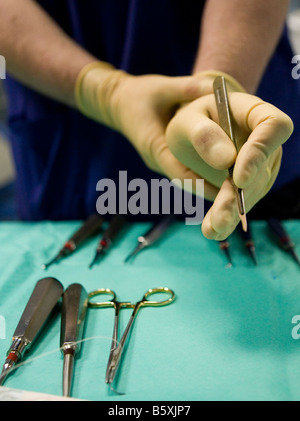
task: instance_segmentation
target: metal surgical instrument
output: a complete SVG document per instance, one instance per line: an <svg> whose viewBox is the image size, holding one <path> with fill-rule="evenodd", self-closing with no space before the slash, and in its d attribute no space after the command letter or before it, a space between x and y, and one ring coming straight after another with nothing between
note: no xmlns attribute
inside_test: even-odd
<svg viewBox="0 0 300 421"><path fill-rule="evenodd" d="M45 278L38 281L26 306L12 338L12 343L8 351L6 360L5 361L0 378L0 385L2 384L11 370L22 358L25 352L29 350L32 343L37 336L48 317L63 294L63 287L57 279L53 278Z"/></svg>
<svg viewBox="0 0 300 421"><path fill-rule="evenodd" d="M250 224L248 224L248 228L246 233L242 228L240 223L238 226L238 231L239 231L241 236L244 241L244 244L248 251L251 257L254 264L255 265L257 265L257 261L256 257L255 246L253 239L252 234L250 227Z"/></svg>
<svg viewBox="0 0 300 421"><path fill-rule="evenodd" d="M82 225L71 237L64 245L55 257L51 261L46 264L42 265L42 269L47 269L49 266L74 252L82 243L100 231L104 220L99 214L92 214Z"/></svg>
<svg viewBox="0 0 300 421"><path fill-rule="evenodd" d="M145 248L152 245L153 244L160 238L173 222L174 222L175 218L173 215L168 215L164 217L158 222L159 223L153 225L143 236L139 236L138 239L138 244L134 250L126 257L125 262L125 263L133 257L140 251Z"/></svg>
<svg viewBox="0 0 300 421"><path fill-rule="evenodd" d="M173 302L175 298L175 294L171 289L164 287L159 287L157 288L149 289L144 295L142 299L135 304L128 302L121 302L117 301L115 292L109 289L103 288L89 293L89 307L94 308L113 307L115 311L113 334L110 352L107 367L105 380L111 387L117 372L124 348L127 339L136 316L141 307L152 306L157 307L167 305ZM119 342L118 341L119 314L121 308L132 308L133 310L130 319ZM156 301L148 300L151 296L158 293L168 294L170 298L160 301ZM111 300L100 302L93 302L91 299L96 296L104 294L112 296Z"/></svg>
<svg viewBox="0 0 300 421"><path fill-rule="evenodd" d="M294 245L292 241L287 232L280 221L281 220L279 220L275 218L271 218L267 220L269 227L278 239L283 249L290 253L293 258L297 263L300 267L300 261L298 256L296 253Z"/></svg>
<svg viewBox="0 0 300 421"><path fill-rule="evenodd" d="M226 239L219 241L219 246L220 250L222 250L225 254L227 258L228 262L228 263L226 266L226 268L232 267L233 265L233 264L230 251L230 244L228 239L226 237Z"/></svg>
<svg viewBox="0 0 300 421"><path fill-rule="evenodd" d="M63 371L63 395L67 397L71 396L71 391L75 358L75 357L79 352L81 347L81 343L86 315L88 304L88 294L82 285L76 283L69 286L64 293L63 298L61 316L61 325L60 346L63 353L64 360Z"/></svg>
<svg viewBox="0 0 300 421"><path fill-rule="evenodd" d="M98 244L94 258L89 266L90 270L98 260L103 253L110 247L113 242L115 238L123 228L126 222L126 220L124 216L116 214L112 219L109 225Z"/></svg>
<svg viewBox="0 0 300 421"><path fill-rule="evenodd" d="M219 124L232 141L235 146L236 150L238 151L237 145L234 134L232 121L231 114L230 110L225 78L222 76L218 76L215 80L213 85L215 97L219 118ZM244 200L243 190L239 188L234 184L233 179L233 174L234 166L228 169L230 179L234 188L237 200L239 215L242 225L244 231L247 231L247 221Z"/></svg>

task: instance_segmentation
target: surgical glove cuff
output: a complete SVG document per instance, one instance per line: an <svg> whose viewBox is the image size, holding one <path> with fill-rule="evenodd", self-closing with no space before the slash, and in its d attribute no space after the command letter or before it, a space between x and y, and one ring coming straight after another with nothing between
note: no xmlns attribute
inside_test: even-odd
<svg viewBox="0 0 300 421"><path fill-rule="evenodd" d="M126 76L125 72L116 69L108 63L97 61L84 66L77 77L75 87L75 99L78 109L86 116L96 121L115 129L117 128L117 119L112 102L112 96L121 79Z"/></svg>
<svg viewBox="0 0 300 421"><path fill-rule="evenodd" d="M203 94L210 94L214 92L213 87L213 83L216 77L221 76L225 78L228 91L231 92L241 92L245 93L246 91L240 83L234 78L228 74L226 73L214 70L209 70L200 72L194 74L194 76L200 80L203 85Z"/></svg>

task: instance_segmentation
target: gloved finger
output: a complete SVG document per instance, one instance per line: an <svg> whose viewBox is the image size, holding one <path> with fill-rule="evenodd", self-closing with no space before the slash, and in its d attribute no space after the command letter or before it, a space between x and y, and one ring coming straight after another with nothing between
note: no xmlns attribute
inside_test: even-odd
<svg viewBox="0 0 300 421"><path fill-rule="evenodd" d="M279 147L289 138L293 130L293 124L291 119L284 113L272 105L264 102L259 98L251 95L238 93L234 93L230 95L230 102L232 111L237 124L250 133L248 138L239 151L236 161L234 171L234 180L237 186L241 188L247 187L254 179L261 166L270 156Z"/></svg>
<svg viewBox="0 0 300 421"><path fill-rule="evenodd" d="M239 222L238 208L234 189L230 180L231 179L226 179L221 187L219 192L212 206L207 213L202 223L202 231L204 236L210 239L221 240L225 239L232 233ZM244 190L243 189L245 201L246 211L248 211L269 191L273 184L280 168L281 156L280 152L275 151L270 158L268 162L264 164L259 173L252 184Z"/></svg>
<svg viewBox="0 0 300 421"><path fill-rule="evenodd" d="M209 239L220 240L227 238L230 233L234 230L239 221L237 205L235 194L232 184L228 177L224 182L213 204L204 217L202 224L202 232L205 237Z"/></svg>
<svg viewBox="0 0 300 421"><path fill-rule="evenodd" d="M169 124L166 131L166 138L170 149L175 156L186 165L190 167L193 165L193 169L199 173L204 173L202 169L205 166L205 174L208 169L207 165L218 170L223 170L232 166L236 158L236 150L231 140L216 122L211 119L212 109L216 115L216 107L213 95L208 95L194 101L179 110ZM194 158L191 163L189 161L194 151L198 154L194 154ZM198 163L196 167L194 159L198 155Z"/></svg>
<svg viewBox="0 0 300 421"><path fill-rule="evenodd" d="M246 194L245 195L245 202L246 210L250 210L259 200L267 194L273 185L276 179L280 169L282 153L282 148L280 148L275 151L271 155L267 162L265 162L258 173L254 179L253 183L243 190Z"/></svg>
<svg viewBox="0 0 300 421"><path fill-rule="evenodd" d="M184 103L192 101L207 94L207 82L198 79L193 76L165 77L159 76L160 80L159 81L161 85L157 91L157 99L159 104L165 106ZM153 77L157 77L155 74Z"/></svg>

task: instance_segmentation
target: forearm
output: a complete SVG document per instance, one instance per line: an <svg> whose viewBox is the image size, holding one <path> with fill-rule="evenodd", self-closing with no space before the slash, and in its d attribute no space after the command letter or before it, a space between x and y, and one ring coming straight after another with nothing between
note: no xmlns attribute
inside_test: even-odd
<svg viewBox="0 0 300 421"><path fill-rule="evenodd" d="M46 95L71 106L75 106L74 91L77 76L82 68L87 64L96 60L92 55L85 51L66 35L56 23L32 0L0 0L1 27L0 36L0 54L5 57L8 71L11 75L26 85Z"/></svg>
<svg viewBox="0 0 300 421"><path fill-rule="evenodd" d="M194 67L194 73L206 70L218 70L229 74L241 83L248 92L254 93L259 83L264 71L275 48L283 28L289 2L288 0L271 0L267 1L255 0L241 2L240 0L207 0L202 21L201 28L199 47Z"/></svg>

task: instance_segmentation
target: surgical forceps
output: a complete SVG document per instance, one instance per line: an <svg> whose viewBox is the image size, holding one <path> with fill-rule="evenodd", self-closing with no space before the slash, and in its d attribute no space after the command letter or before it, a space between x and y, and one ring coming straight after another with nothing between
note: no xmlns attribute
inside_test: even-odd
<svg viewBox="0 0 300 421"><path fill-rule="evenodd" d="M93 308L112 307L115 309L115 316L112 341L107 367L105 381L111 388L113 391L112 384L117 372L124 348L127 339L135 318L138 312L141 307L152 306L157 307L167 305L173 302L175 298L175 293L170 289L166 287L151 288L146 292L141 300L136 303L126 302L121 302L117 301L115 292L109 289L101 288L88 294L89 303L89 307ZM118 341L119 314L121 308L132 308L133 310L130 319L119 342ZM161 293L169 295L169 298L159 301L149 300L149 297L157 293ZM101 302L94 302L90 299L98 295L102 295L104 294L112 297L110 300Z"/></svg>

